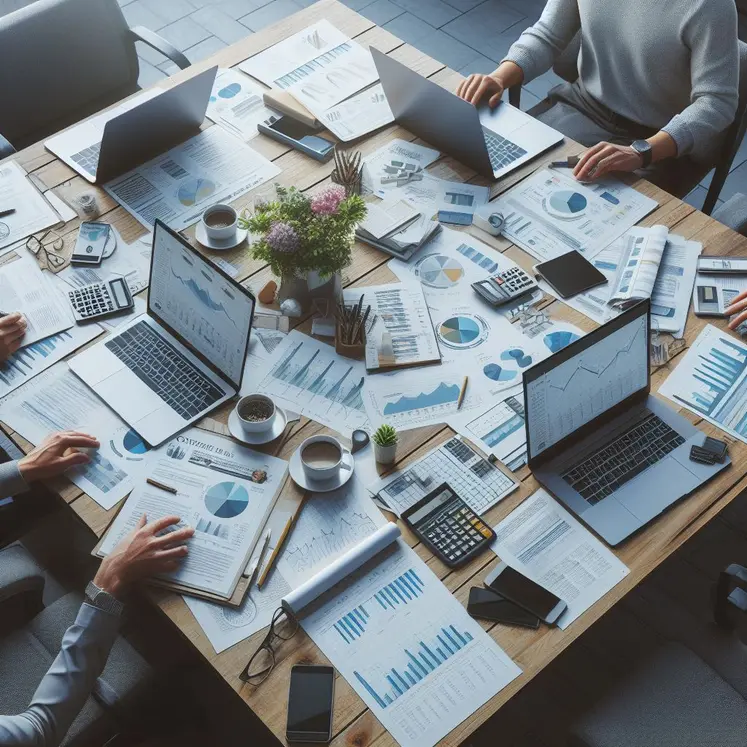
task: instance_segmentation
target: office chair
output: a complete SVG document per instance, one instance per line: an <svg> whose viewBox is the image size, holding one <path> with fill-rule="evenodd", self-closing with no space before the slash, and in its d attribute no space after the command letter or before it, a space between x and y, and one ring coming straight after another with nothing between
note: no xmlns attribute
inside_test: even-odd
<svg viewBox="0 0 747 747"><path fill-rule="evenodd" d="M139 70L135 41L142 41L162 53L183 69L189 66L189 60L159 35L143 27L129 28L116 0L40 0L0 17L0 89L3 98L0 108L0 159L43 139L105 108L137 91Z"/></svg>
<svg viewBox="0 0 747 747"><path fill-rule="evenodd" d="M734 120L725 133L718 158L714 164L715 172L709 186L707 195L701 211L710 215L716 204L743 138L747 127L747 43L739 40L740 59L739 100ZM577 64L580 48L581 38L579 33L562 53L553 67L553 71L560 77L571 83L575 82L579 75ZM520 107L521 86L514 86L509 91L509 102L516 107ZM547 107L548 100L546 99L528 111L529 115L539 113ZM696 186L705 174L694 172L692 184L688 186L688 191Z"/></svg>
<svg viewBox="0 0 747 747"><path fill-rule="evenodd" d="M641 598L632 600L634 613L648 623L647 612L654 606L657 611L653 624L661 635L671 639L596 704L571 728L569 745L574 747L743 747L747 742L747 568L732 564L721 574L715 590L714 624L701 624L669 599L657 598L657 592L647 591Z"/></svg>

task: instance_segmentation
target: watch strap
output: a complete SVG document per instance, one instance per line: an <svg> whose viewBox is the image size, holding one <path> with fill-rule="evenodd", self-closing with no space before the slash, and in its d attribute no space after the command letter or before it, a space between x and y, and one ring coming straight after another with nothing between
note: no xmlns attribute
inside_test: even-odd
<svg viewBox="0 0 747 747"><path fill-rule="evenodd" d="M631 143L631 147L642 156L642 167L645 168L651 164L653 152L651 144L644 140L636 140Z"/></svg>
<svg viewBox="0 0 747 747"><path fill-rule="evenodd" d="M118 616L122 614L124 607L123 603L112 595L99 587L91 581L87 585L85 592L86 601L91 605L107 613Z"/></svg>

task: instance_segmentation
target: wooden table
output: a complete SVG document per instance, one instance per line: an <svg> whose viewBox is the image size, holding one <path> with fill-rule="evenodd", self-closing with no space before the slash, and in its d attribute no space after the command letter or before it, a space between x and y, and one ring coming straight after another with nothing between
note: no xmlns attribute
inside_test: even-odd
<svg viewBox="0 0 747 747"><path fill-rule="evenodd" d="M627 577L565 631L544 626L535 631L483 623L485 629L521 667L524 673L450 733L442 744L458 744L472 733L600 617L740 493L747 484L747 446L729 438L732 466L617 549L616 554L631 570ZM242 683L238 676L264 631L217 656L180 596L155 588L148 592L152 600L280 740L284 741L288 683L291 667L300 662L326 662L325 657L302 632L279 649L276 669L267 682L257 688ZM373 45L449 90L454 90L461 76L334 0L322 1L196 64L159 85L172 85L215 64L231 67L323 17L363 45ZM660 203L641 225L662 224L687 238L703 242L705 254L747 254L747 240L648 182L631 177L628 182ZM395 742L345 680L338 676L335 699L333 744L366 747L371 744L384 745ZM251 141L251 146L272 160L282 169L277 182L312 191L329 184L332 164L320 164L261 135ZM38 143L14 157L44 186L69 195L89 185ZM452 571L436 560L403 526L403 536L459 600L465 605L470 585L479 583L498 560L487 553L458 571ZM389 258L375 249L357 243L352 264L344 273L344 284L361 286L387 282L396 279L386 265ZM110 522L116 509L107 512L63 477L50 483L99 537ZM450 437L453 431L443 426L432 426L402 433L399 465L408 464ZM553 160L582 152L582 146L568 141L491 186L493 197ZM271 276L269 268L253 261L243 248L220 255L240 269L238 278L256 293ZM115 225L128 243L144 233L143 227L101 190L97 189L105 220ZM492 525L497 523L540 486L525 467L517 472L521 487L486 514ZM395 137L415 141L413 134L393 124L355 146L368 155ZM549 296L541 302L552 318L567 320L588 331L597 325ZM434 173L478 184L486 182L464 166L444 156L431 169ZM327 429L305 419L279 455L287 459L304 438ZM487 238L491 245L529 270L534 260L507 240ZM706 323L690 314L685 337L689 346ZM67 250L74 246L79 221L66 223L63 233ZM652 374L652 388L656 390L676 363L676 359ZM684 414L708 433L723 438L724 434L684 410ZM231 406L226 406L212 417L225 422ZM251 192L236 201L236 208L251 204ZM23 448L31 448L23 438L7 430ZM309 333L311 323L305 319L298 327ZM184 233L194 241L194 226Z"/></svg>

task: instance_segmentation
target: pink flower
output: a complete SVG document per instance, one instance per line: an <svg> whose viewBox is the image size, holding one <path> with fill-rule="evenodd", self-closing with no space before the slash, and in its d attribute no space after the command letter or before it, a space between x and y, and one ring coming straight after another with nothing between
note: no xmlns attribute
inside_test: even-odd
<svg viewBox="0 0 747 747"><path fill-rule="evenodd" d="M328 187L312 198L311 203L311 208L313 212L319 215L329 215L336 214L339 208L340 204L345 198L345 191L342 186L336 185Z"/></svg>
<svg viewBox="0 0 747 747"><path fill-rule="evenodd" d="M266 237L267 244L276 252L281 253L293 253L298 250L300 243L299 237L293 227L287 223L283 222L274 222L271 227Z"/></svg>

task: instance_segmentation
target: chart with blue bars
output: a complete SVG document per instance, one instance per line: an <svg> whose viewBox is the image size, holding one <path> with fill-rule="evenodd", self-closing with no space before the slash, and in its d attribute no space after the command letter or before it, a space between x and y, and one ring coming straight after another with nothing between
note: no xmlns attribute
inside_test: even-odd
<svg viewBox="0 0 747 747"><path fill-rule="evenodd" d="M391 668L378 674L377 678L381 682L372 682L359 672L354 670L355 677L381 708L385 709L412 688L425 679L472 641L472 635L468 632L461 632L452 624L440 628L428 641L420 640L413 646L402 651L400 666Z"/></svg>

